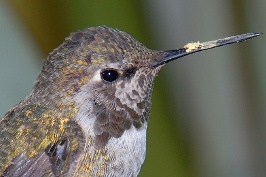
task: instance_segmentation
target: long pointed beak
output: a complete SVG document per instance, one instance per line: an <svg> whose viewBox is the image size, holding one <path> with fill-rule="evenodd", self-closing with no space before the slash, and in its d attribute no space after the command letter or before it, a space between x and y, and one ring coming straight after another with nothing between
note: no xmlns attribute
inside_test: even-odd
<svg viewBox="0 0 266 177"><path fill-rule="evenodd" d="M154 68L161 65L185 56L188 55L205 50L230 44L237 43L260 36L264 33L245 33L247 34L243 34L235 36L227 37L225 38L212 41L205 42L199 43L201 42L189 43L187 44L182 48L175 50L162 51L165 53L163 58L160 59L153 62L150 66Z"/></svg>

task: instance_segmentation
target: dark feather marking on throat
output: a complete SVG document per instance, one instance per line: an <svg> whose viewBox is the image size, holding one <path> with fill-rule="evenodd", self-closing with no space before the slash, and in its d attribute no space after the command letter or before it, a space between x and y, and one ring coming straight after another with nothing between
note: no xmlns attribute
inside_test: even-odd
<svg viewBox="0 0 266 177"><path fill-rule="evenodd" d="M118 112L118 110L111 110L106 108L103 104L99 105L96 106L94 110L99 112L97 113L96 114L96 119L94 125L94 132L96 136L94 143L94 146L98 149L103 148L108 142L111 138L118 138L122 136L126 130L130 129L133 126L138 129L141 128L144 122L141 115L139 115L132 109L127 106L122 104L119 99L116 99L112 101L114 101L116 105L120 107L121 108ZM144 104L146 103L141 103Z"/></svg>

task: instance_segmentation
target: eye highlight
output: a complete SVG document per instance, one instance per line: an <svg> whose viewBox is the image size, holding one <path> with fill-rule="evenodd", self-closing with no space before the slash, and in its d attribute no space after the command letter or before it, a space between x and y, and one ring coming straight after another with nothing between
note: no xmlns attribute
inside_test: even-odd
<svg viewBox="0 0 266 177"><path fill-rule="evenodd" d="M102 71L101 71L100 75L101 75L102 80L109 82L112 82L118 79L119 75L119 73L114 69L107 69Z"/></svg>

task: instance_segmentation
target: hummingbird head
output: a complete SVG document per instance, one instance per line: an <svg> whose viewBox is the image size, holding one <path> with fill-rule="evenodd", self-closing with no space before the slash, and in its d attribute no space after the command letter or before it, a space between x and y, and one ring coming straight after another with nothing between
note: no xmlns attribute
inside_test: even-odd
<svg viewBox="0 0 266 177"><path fill-rule="evenodd" d="M90 119L93 125L89 125L85 126L84 131L93 131L95 138L95 146L100 148L104 146L111 137L118 138L128 129L132 127L139 129L146 123L149 116L151 101L151 93L154 79L162 64L155 67L151 64L157 59L158 61L165 53L148 49L129 35L121 31L109 28L103 26L82 30L72 34L70 37L66 38L65 42L51 53L45 63L34 88L34 94L38 99L58 101L67 102L74 102L75 109L83 114L82 118L78 118L83 127ZM92 128L92 130L86 130Z"/></svg>
<svg viewBox="0 0 266 177"><path fill-rule="evenodd" d="M147 48L126 33L121 31L102 26L82 30L72 34L62 44L49 55L38 78L33 91L34 98L46 102L60 102L60 105L69 105L65 108L72 112L72 118L76 119L79 124L87 136L93 136L95 147L99 148L104 147L110 138L118 138L122 136L125 131L131 128L139 129L146 128L151 105L151 93L154 79L162 66L166 63L189 54L215 47L237 42L260 35L258 34L246 34L246 36L226 38L222 40L212 41L204 43L193 43L185 46L177 50L161 51L155 51Z"/></svg>

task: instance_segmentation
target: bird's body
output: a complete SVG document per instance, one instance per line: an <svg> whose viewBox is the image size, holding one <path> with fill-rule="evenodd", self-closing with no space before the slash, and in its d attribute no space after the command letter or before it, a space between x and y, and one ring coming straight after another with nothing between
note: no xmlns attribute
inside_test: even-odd
<svg viewBox="0 0 266 177"><path fill-rule="evenodd" d="M42 70L30 95L8 112L0 122L0 174L6 176L137 176L144 161L146 150L146 132L151 104L151 96L153 81L161 67L167 62L179 57L202 50L207 50L204 46L168 51L156 51L148 49L129 35L120 31L105 27L96 27L79 31L66 38L65 42L51 53L45 62ZM246 39L258 36L253 34L245 38ZM235 43L244 39L235 39ZM215 47L223 44L217 44Z"/></svg>

